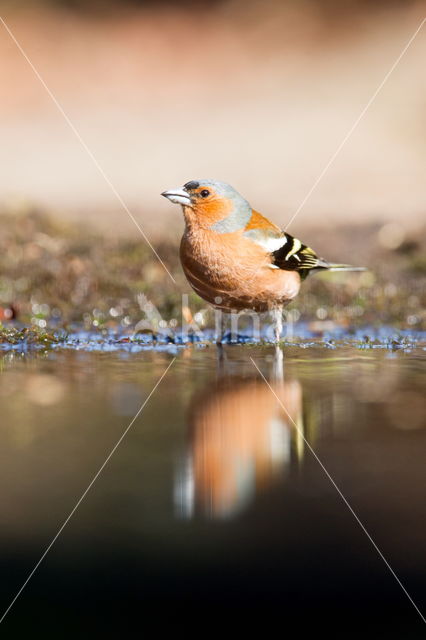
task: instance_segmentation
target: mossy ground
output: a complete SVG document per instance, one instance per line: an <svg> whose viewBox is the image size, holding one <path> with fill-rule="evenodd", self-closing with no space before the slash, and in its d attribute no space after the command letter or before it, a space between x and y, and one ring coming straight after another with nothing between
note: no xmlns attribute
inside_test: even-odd
<svg viewBox="0 0 426 640"><path fill-rule="evenodd" d="M119 327L131 332L146 315L148 301L152 302L150 317L154 324L174 330L182 323L182 293L187 293L190 312L201 327L213 326L213 316L204 303L190 289L181 271L178 255L179 238L174 242L155 242L156 250L176 280L175 284L141 237L127 238L104 236L88 226L82 234L81 225L63 222L40 211L30 210L20 215L4 212L0 217L2 231L0 241L0 317L4 326L0 339L5 342L20 338L20 328L15 335L8 325L11 314L19 324L27 326L26 340L42 341L57 340L51 331L61 328L71 332L76 325L87 329ZM287 309L293 322L311 323L313 327L326 324L346 327L391 325L397 328L419 330L425 327L426 278L425 239L419 235L407 238L395 249L386 249L379 244L379 226L343 227L333 230L307 230L303 235L304 240L330 259L370 267L366 273L324 273L309 277L298 297Z"/></svg>

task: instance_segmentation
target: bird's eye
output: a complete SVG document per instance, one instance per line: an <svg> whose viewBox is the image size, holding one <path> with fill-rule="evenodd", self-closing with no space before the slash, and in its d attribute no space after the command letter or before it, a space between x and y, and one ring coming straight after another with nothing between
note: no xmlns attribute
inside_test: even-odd
<svg viewBox="0 0 426 640"><path fill-rule="evenodd" d="M204 198L210 195L210 191L206 189L204 189L200 192L200 196Z"/></svg>

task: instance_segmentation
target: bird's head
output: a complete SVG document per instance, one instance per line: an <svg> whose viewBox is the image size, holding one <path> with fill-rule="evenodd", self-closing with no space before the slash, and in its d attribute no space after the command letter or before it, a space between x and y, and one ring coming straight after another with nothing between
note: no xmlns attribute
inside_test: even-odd
<svg viewBox="0 0 426 640"><path fill-rule="evenodd" d="M161 194L172 202L182 205L187 223L196 224L204 228L214 228L218 226L233 227L227 230L235 230L236 225L243 226L251 215L251 208L249 204L231 185L219 181L206 179L189 181L181 187L165 191Z"/></svg>

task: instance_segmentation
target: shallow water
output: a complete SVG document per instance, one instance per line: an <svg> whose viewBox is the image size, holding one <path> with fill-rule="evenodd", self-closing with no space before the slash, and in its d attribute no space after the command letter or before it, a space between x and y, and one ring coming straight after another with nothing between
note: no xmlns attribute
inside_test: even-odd
<svg viewBox="0 0 426 640"><path fill-rule="evenodd" d="M426 610L425 576L426 554L424 343L417 338L356 345L343 336L338 343L305 339L284 348L283 364L272 345L229 345L220 350L210 345L157 345L155 349L121 343L111 348L84 349L84 342L42 351L15 348L3 353L0 382L1 424L1 605L6 608L144 402L143 409L7 616L2 627L12 636L41 624L45 635L82 637L82 630L99 630L118 617L121 628L135 612L145 622L184 621L186 632L193 631L195 610L209 623L220 619L224 610L243 630L257 619L269 633L275 621L304 630L311 624L336 634L344 623L347 638L358 623L367 634L386 630L388 637L423 637L425 624L339 493L339 488L423 614ZM152 394L154 387L170 363L170 369Z"/></svg>

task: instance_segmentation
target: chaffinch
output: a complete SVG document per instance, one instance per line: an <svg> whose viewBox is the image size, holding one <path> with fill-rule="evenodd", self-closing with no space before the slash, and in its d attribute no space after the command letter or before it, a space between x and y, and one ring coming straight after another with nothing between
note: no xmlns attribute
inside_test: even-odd
<svg viewBox="0 0 426 640"><path fill-rule="evenodd" d="M181 241L180 256L184 272L193 289L205 300L218 309L228 312L250 309L258 312L273 311L275 323L275 339L279 340L282 329L282 308L297 296L303 279L313 270L364 270L348 265L331 263L317 256L315 252L296 238L285 232L254 209L231 185L215 180L192 180L181 187L165 191L161 194L172 202L182 206L185 222L185 231Z"/></svg>

